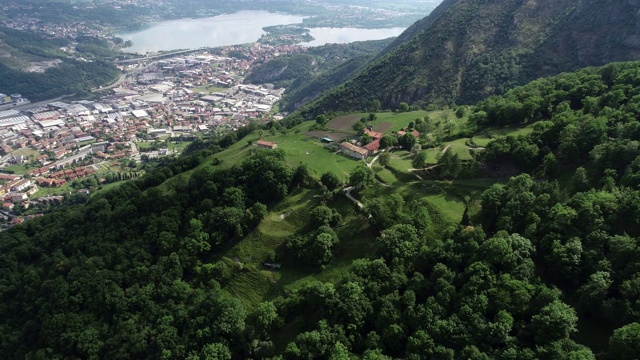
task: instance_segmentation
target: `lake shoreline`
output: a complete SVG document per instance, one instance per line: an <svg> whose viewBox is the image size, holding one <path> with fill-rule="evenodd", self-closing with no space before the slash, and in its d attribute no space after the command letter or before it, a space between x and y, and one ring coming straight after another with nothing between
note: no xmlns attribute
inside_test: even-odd
<svg viewBox="0 0 640 360"><path fill-rule="evenodd" d="M308 42L291 42L285 45L299 45L309 47L318 46L330 43L348 43L358 41L377 40L397 36L405 29L401 27L377 29L314 27L303 25L304 16L258 10L244 10L233 13L201 18L186 18L145 24L139 31L115 33L125 41L131 41L134 45L122 49L123 53L142 55L149 53L172 51L176 49L187 49L210 48L239 45L258 42L261 37L267 34L262 28L283 25L304 27L310 30L310 34L315 40Z"/></svg>

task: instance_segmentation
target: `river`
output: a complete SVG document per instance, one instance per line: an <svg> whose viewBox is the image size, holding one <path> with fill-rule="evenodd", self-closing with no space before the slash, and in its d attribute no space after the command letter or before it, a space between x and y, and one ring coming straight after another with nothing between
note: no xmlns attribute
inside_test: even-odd
<svg viewBox="0 0 640 360"><path fill-rule="evenodd" d="M153 23L138 31L116 34L123 39L133 41L133 46L125 49L126 52L145 54L146 52L165 51L181 49L194 49L202 47L216 47L243 44L257 41L265 32L261 29L266 26L293 24L301 24L304 16L292 15L262 11L241 11L232 14L228 14L205 18L190 19L183 19ZM337 28L311 28L311 34L316 40L303 45L317 46L329 43L346 43L355 41L376 40L399 35L405 28L375 29Z"/></svg>

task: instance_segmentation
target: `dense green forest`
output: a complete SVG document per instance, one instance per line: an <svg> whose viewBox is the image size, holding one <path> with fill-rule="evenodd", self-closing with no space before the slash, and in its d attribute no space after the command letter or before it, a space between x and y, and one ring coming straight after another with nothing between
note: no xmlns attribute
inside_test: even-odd
<svg viewBox="0 0 640 360"><path fill-rule="evenodd" d="M332 262L338 244L352 241L338 230L343 219L336 209L337 199L343 197L339 179L329 173L312 179L304 165L293 168L284 163L282 151L255 151L239 164L226 164L215 160L215 152L240 140L253 128L219 139L213 147L199 142L187 155L138 179L92 197L86 204L65 207L52 214L26 222L0 235L0 352L14 358L113 358L216 359L251 358L314 359L596 359L636 359L640 354L640 130L640 63L618 63L539 80L478 103L469 119L476 130L534 123L531 134L495 139L477 158L480 169L502 180L481 194L479 210L466 212L458 225L444 227L427 202L398 194L365 199L362 219L371 235L372 256L354 260L348 274L336 282L310 282L276 294L252 309L224 291L225 283L243 271L239 262L216 255L252 232L268 213L301 188L317 188L321 204L305 211L304 225L263 261L320 268ZM372 181L370 170L363 165L352 172L348 182L362 192Z"/></svg>
<svg viewBox="0 0 640 360"><path fill-rule="evenodd" d="M19 93L30 100L35 101L50 99L58 96L75 94L79 96L89 94L91 89L108 83L115 80L120 72L111 62L101 61L86 62L67 59L59 66L47 69L44 73L26 73L18 70L14 70L0 63L0 88L7 93Z"/></svg>

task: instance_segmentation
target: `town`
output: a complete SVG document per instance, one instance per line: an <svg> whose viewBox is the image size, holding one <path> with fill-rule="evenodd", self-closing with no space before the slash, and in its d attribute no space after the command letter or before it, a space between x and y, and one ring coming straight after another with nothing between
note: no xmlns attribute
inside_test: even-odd
<svg viewBox="0 0 640 360"><path fill-rule="evenodd" d="M191 140L206 134L233 131L253 121L267 122L283 118L273 106L279 101L284 90L269 85L259 86L242 83L255 61L264 61L278 55L305 51L303 46L271 46L257 43L249 46L232 46L220 49L204 50L157 60L141 59L119 65L124 74L114 83L101 89L94 89L99 96L93 100L62 100L32 104L18 94L1 97L14 106L0 112L0 195L4 199L2 216L14 223L21 223L24 218L13 216L33 206L52 202L51 196L59 196L73 190L84 190L84 179L99 184L115 179L135 177L144 161L158 157L179 153Z"/></svg>

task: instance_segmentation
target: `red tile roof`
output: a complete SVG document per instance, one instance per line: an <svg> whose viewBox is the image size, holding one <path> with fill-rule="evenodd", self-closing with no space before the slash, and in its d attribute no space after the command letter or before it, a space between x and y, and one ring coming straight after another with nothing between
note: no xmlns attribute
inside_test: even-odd
<svg viewBox="0 0 640 360"><path fill-rule="evenodd" d="M380 139L376 139L365 146L363 148L371 152L378 150L380 146Z"/></svg>
<svg viewBox="0 0 640 360"><path fill-rule="evenodd" d="M365 129L364 132L366 134L370 136L375 139L379 139L383 137L384 135L384 133L377 132L368 130L369 129Z"/></svg>

